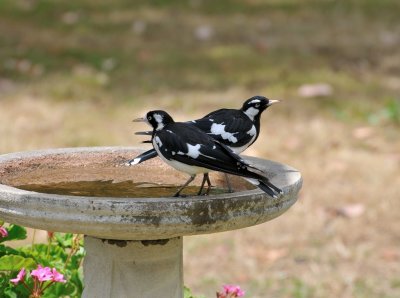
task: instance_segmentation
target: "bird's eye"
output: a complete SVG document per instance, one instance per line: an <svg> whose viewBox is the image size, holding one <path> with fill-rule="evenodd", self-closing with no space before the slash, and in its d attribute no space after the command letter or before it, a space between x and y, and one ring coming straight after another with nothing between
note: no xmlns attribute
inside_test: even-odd
<svg viewBox="0 0 400 298"><path fill-rule="evenodd" d="M152 116L148 116L147 118L149 121L152 120Z"/></svg>
<svg viewBox="0 0 400 298"><path fill-rule="evenodd" d="M260 107L260 103L258 103L254 105L256 106L254 107L259 108Z"/></svg>

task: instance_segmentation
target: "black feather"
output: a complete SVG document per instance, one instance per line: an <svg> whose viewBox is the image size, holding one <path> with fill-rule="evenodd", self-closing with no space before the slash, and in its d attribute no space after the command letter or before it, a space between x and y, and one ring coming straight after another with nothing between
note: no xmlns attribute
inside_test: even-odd
<svg viewBox="0 0 400 298"><path fill-rule="evenodd" d="M196 127L185 123L172 123L166 124L162 130L158 130L154 132L153 145L157 147L159 152L166 160L175 161L192 166L217 171L258 180L259 182L259 187L272 196L276 196L276 192L280 193L282 191L278 188L269 186L272 185L264 175L262 171L244 161L240 156L236 154L228 147L215 140ZM197 148L190 153L189 147ZM200 153L196 156L193 156L195 153Z"/></svg>

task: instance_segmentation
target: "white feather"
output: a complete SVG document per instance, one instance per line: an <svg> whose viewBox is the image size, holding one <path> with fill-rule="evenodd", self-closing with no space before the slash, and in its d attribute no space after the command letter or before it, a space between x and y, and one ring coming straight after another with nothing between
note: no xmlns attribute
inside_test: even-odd
<svg viewBox="0 0 400 298"><path fill-rule="evenodd" d="M225 129L226 126L222 124L213 123L210 130L212 135L213 134L216 135L220 135L224 140L228 140L232 143L236 143L238 141L234 134L229 132L226 132Z"/></svg>
<svg viewBox="0 0 400 298"><path fill-rule="evenodd" d="M199 157L198 156L202 153L200 153L200 149L201 145L200 144L194 145L187 144L188 150L187 156L191 157L195 159Z"/></svg>
<svg viewBox="0 0 400 298"><path fill-rule="evenodd" d="M252 136L256 135L256 129L254 125L253 125L251 129L248 131L247 130L247 134L251 135Z"/></svg>
<svg viewBox="0 0 400 298"><path fill-rule="evenodd" d="M140 162L141 158L136 158L132 160L133 161L127 162L124 164L127 166L132 166L138 164Z"/></svg>
<svg viewBox="0 0 400 298"><path fill-rule="evenodd" d="M255 108L251 107L249 108L245 111L243 112L253 121L255 116L259 113L259 110Z"/></svg>

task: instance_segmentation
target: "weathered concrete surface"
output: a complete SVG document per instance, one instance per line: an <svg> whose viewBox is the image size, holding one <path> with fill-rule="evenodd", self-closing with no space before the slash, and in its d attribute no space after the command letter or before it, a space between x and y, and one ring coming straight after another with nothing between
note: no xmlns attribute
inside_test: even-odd
<svg viewBox="0 0 400 298"><path fill-rule="evenodd" d="M183 244L182 237L162 240L127 241L123 240L104 240L86 236L85 239L85 247L87 254L84 260L84 266L85 286L83 294L83 298L112 298L116 297L121 298L154 298L158 297L183 298L183 263L182 252Z"/></svg>
<svg viewBox="0 0 400 298"><path fill-rule="evenodd" d="M284 195L276 199L271 198L259 189L249 190L212 196L177 198L121 198L65 196L39 193L21 190L11 186L20 184L55 182L70 180L77 181L87 180L112 179L117 181L132 180L136 182L172 183L181 184L187 177L167 166L157 158L134 167L126 167L121 165L128 159L142 151L136 148L103 147L93 148L70 148L8 154L0 156L0 211L0 218L8 222L45 230L78 233L104 239L137 240L166 239L187 235L211 233L242 228L262 223L277 217L294 204L302 184L302 178L297 170L283 164L261 159L246 157L246 159L265 171L275 185L283 189Z"/></svg>

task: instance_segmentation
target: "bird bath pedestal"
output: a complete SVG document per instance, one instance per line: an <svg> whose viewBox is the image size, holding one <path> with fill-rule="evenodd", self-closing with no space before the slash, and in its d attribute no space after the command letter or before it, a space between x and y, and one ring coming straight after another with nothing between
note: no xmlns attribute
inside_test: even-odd
<svg viewBox="0 0 400 298"><path fill-rule="evenodd" d="M183 264L182 258L183 236L219 232L243 228L262 223L279 216L295 203L303 179L298 171L285 165L262 159L246 157L247 160L266 172L272 182L283 190L284 194L276 199L271 198L259 189L249 189L241 178L232 177L236 192L206 196L177 198L167 197L149 197L143 198L102 196L104 197L62 195L50 194L19 189L17 186L32 184L43 184L74 181L89 181L110 180L114 182L129 181L136 183L182 184L187 177L163 164L157 157L134 167L124 167L123 163L142 151L135 148L106 147L76 148L47 150L0 155L0 218L8 222L42 230L84 234L86 254L84 266L85 287L83 297L120 297L156 298L160 297L177 298L183 297ZM211 178L214 184L224 179L215 174Z"/></svg>

